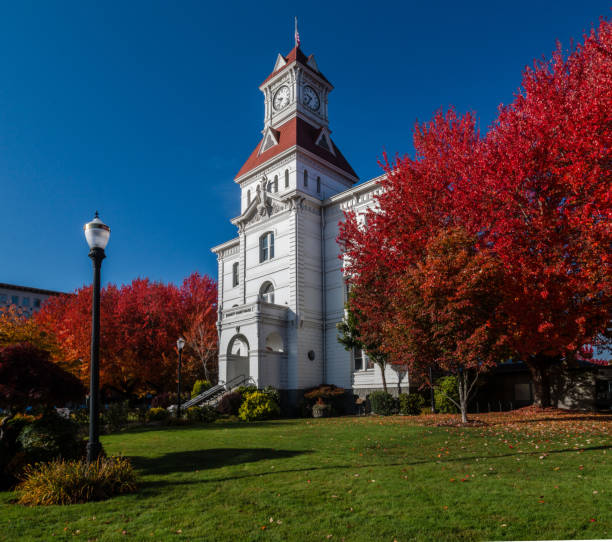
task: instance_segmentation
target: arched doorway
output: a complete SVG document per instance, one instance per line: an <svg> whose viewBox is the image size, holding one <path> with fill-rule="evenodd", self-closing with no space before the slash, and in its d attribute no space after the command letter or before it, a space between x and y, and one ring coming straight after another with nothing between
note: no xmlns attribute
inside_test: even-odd
<svg viewBox="0 0 612 542"><path fill-rule="evenodd" d="M230 340L227 351L227 374L226 378L228 382L239 376L249 377L249 343L245 336L239 334L236 335Z"/></svg>

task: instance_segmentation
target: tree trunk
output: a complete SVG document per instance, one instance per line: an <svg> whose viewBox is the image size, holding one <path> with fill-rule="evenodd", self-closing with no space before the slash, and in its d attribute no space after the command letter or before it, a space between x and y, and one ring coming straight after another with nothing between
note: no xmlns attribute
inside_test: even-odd
<svg viewBox="0 0 612 542"><path fill-rule="evenodd" d="M467 423L468 419L467 416L468 392L467 371L460 371L458 379L458 386L460 407L462 423Z"/></svg>
<svg viewBox="0 0 612 542"><path fill-rule="evenodd" d="M383 388L386 394L388 392L387 389L387 385L385 372L386 364L380 363L379 364L379 368L380 366L382 376Z"/></svg>
<svg viewBox="0 0 612 542"><path fill-rule="evenodd" d="M529 368L534 386L534 404L542 408L551 407L551 391L550 364L558 359L541 354L532 357L529 364Z"/></svg>

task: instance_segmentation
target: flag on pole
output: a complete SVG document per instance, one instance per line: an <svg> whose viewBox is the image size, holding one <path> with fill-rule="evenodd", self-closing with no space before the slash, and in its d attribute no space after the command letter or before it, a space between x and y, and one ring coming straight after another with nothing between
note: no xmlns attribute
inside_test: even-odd
<svg viewBox="0 0 612 542"><path fill-rule="evenodd" d="M295 40L295 47L299 47L300 45L300 41L298 29L297 15L295 18L295 32L294 36Z"/></svg>

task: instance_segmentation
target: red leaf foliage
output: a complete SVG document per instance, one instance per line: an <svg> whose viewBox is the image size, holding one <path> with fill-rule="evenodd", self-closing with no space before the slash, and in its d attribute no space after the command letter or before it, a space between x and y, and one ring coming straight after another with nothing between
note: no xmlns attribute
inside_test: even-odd
<svg viewBox="0 0 612 542"><path fill-rule="evenodd" d="M208 277L194 273L179 287L143 279L135 279L131 284L118 287L110 284L101 291L101 357L100 372L101 386L125 394L136 394L174 390L177 366L176 340L189 329L194 321L199 321L204 313L216 313L217 292L215 282ZM48 300L36 316L37 323L56 337L61 351L57 361L86 383L89 378L92 288L88 286L78 290L74 296L55 297ZM199 373L199 365L185 352L185 376L187 380ZM216 333L208 338L216 344ZM207 321L208 326L214 326L214 322Z"/></svg>

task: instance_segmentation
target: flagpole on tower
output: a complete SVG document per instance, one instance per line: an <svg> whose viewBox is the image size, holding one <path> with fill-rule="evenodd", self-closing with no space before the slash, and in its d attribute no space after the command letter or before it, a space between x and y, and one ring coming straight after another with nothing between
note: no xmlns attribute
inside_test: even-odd
<svg viewBox="0 0 612 542"><path fill-rule="evenodd" d="M295 42L295 46L296 48L300 46L300 41L298 29L298 20L296 15L295 18L295 32L294 36Z"/></svg>

